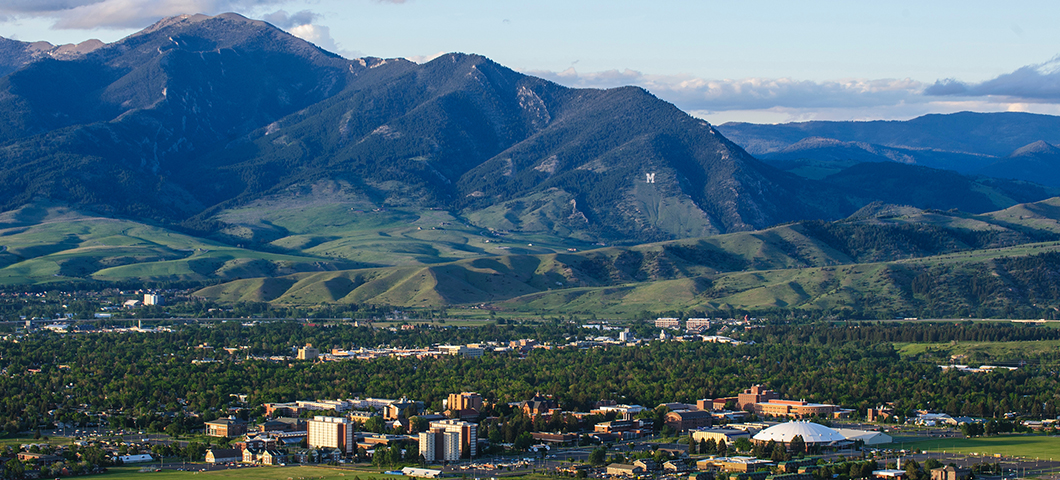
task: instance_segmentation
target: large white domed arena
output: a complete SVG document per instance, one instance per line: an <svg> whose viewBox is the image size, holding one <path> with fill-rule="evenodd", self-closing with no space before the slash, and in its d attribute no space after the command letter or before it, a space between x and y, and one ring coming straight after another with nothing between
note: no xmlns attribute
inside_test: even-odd
<svg viewBox="0 0 1060 480"><path fill-rule="evenodd" d="M764 442L773 441L781 443L790 443L794 437L801 436L806 445L825 445L846 440L842 434L831 428L815 423L807 421L793 421L766 428L753 436L753 440Z"/></svg>

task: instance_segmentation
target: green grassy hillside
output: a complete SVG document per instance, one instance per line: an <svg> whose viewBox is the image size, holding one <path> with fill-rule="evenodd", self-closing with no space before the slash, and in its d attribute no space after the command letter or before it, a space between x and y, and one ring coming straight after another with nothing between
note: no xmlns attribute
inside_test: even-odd
<svg viewBox="0 0 1060 480"><path fill-rule="evenodd" d="M0 215L0 284L41 283L79 279L86 280L184 280L203 281L281 275L304 271L346 268L356 265L351 262L338 262L314 256L277 254L244 249L179 233L159 227L146 225L126 220L83 214L63 206L49 205L32 205Z"/></svg>
<svg viewBox="0 0 1060 480"><path fill-rule="evenodd" d="M883 318L891 316L1005 314L1060 304L1060 293L1054 291L1047 280L1059 274L1057 253L1060 237L1026 223L999 221L994 214L980 216L904 209L890 209L842 222L804 222L758 231L624 247L607 247L588 251L475 258L418 267L383 268L291 275L267 285L260 280L242 280L204 289L198 294L226 301L257 299L286 304L312 304L321 302L366 303L413 306L491 303L514 312L593 312L616 315L675 309L717 310L807 309L822 312L861 312Z"/></svg>

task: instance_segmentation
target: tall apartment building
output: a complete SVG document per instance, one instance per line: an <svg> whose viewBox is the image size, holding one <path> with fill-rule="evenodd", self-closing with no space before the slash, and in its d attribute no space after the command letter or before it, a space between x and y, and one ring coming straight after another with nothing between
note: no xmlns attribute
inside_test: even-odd
<svg viewBox="0 0 1060 480"><path fill-rule="evenodd" d="M426 462L449 461L455 461L459 460L461 455L460 442L460 434L456 432L436 431L431 429L431 431L419 433L419 452Z"/></svg>
<svg viewBox="0 0 1060 480"><path fill-rule="evenodd" d="M446 405L448 410L455 411L470 409L473 409L477 411L482 411L483 407L483 399L481 395L473 392L464 392L456 394L449 394Z"/></svg>
<svg viewBox="0 0 1060 480"><path fill-rule="evenodd" d="M321 448L334 448L348 454L354 452L356 448L354 437L355 423L347 418L337 417L316 416L308 422L308 437L307 441L310 447Z"/></svg>
<svg viewBox="0 0 1060 480"><path fill-rule="evenodd" d="M306 346L298 349L297 355L297 359L302 360L316 360L319 356L319 349L315 348L310 344L307 344Z"/></svg>
<svg viewBox="0 0 1060 480"><path fill-rule="evenodd" d="M420 454L428 461L448 461L457 460L463 457L472 458L477 457L477 424L458 420L450 419L430 423L429 431L420 433Z"/></svg>
<svg viewBox="0 0 1060 480"><path fill-rule="evenodd" d="M164 305L164 300L161 295L153 294L145 294L143 302L144 305L157 305L159 306Z"/></svg>

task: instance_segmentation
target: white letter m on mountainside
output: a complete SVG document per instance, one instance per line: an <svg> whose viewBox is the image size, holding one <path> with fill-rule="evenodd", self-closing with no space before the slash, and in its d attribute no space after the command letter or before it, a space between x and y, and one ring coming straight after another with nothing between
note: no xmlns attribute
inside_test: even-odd
<svg viewBox="0 0 1060 480"><path fill-rule="evenodd" d="M646 173L646 183L655 183L655 173Z"/></svg>

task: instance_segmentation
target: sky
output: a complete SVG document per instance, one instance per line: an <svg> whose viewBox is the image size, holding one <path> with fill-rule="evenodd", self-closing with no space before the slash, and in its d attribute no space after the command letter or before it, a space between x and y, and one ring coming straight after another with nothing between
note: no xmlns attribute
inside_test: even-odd
<svg viewBox="0 0 1060 480"><path fill-rule="evenodd" d="M169 15L234 12L266 21L327 50L346 56L402 57L423 63L445 52L477 53L515 70L573 87L600 88L637 84L694 116L719 124L731 121L767 123L814 120L903 120L930 113L1020 111L1060 115L1060 29L1054 26L1060 15L1060 2L1045 0L1010 2L964 0L857 2L846 0L743 0L664 0L642 1L602 0L163 0L0 0L0 36L16 40L74 44L93 38L112 43Z"/></svg>

